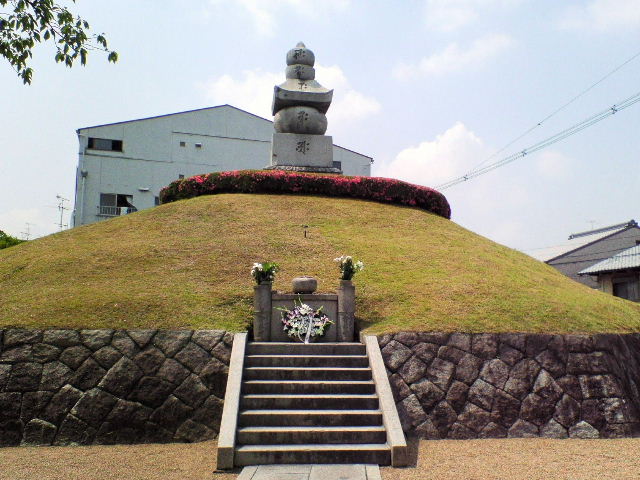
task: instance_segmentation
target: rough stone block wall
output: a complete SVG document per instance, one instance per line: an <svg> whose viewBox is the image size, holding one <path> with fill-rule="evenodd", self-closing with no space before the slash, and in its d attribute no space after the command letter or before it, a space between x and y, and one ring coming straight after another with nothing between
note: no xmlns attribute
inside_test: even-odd
<svg viewBox="0 0 640 480"><path fill-rule="evenodd" d="M101 444L183 441L190 442L215 438L219 429L233 335L224 331L204 330L34 330L9 329L0 331L0 446L36 445Z"/></svg>
<svg viewBox="0 0 640 480"><path fill-rule="evenodd" d="M640 435L640 335L582 335L433 333L402 332L378 337L404 431L428 439L458 439L511 437L592 438L614 438Z"/></svg>

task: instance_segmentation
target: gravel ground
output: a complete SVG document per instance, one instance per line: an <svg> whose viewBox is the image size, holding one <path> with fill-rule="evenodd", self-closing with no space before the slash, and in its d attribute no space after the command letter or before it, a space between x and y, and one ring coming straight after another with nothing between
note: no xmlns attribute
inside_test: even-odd
<svg viewBox="0 0 640 480"><path fill-rule="evenodd" d="M0 449L0 480L6 480L175 480L231 480L236 478L237 474L214 474L216 459L216 440L194 444L156 444L76 447L21 447Z"/></svg>
<svg viewBox="0 0 640 480"><path fill-rule="evenodd" d="M402 469L382 468L383 480L556 480L635 480L640 478L640 439L602 440L573 440L511 439L505 440L432 441L411 441L411 457L418 466ZM6 448L0 449L0 480L120 480L235 480L237 473L214 473L216 458L216 441L195 444L182 444L117 446Z"/></svg>
<svg viewBox="0 0 640 480"><path fill-rule="evenodd" d="M482 440L453 440L409 442L413 464L418 453L417 468L395 469L387 467L381 469L383 480L556 480L640 480L640 439L592 440L554 440L536 439Z"/></svg>

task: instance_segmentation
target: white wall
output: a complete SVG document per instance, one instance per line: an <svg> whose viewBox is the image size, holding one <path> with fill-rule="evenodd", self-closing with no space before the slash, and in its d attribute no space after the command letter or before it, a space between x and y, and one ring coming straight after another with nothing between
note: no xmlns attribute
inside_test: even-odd
<svg viewBox="0 0 640 480"><path fill-rule="evenodd" d="M78 130L80 148L74 214L74 226L96 222L106 218L97 215L100 193L111 193L133 195L133 204L139 210L153 207L155 198L161 189L182 175L186 177L216 171L247 169L261 169L269 164L273 126L272 122L227 105L181 113L108 125L85 128ZM371 158L334 145L334 161L340 161L345 175L370 175ZM87 149L88 137L123 140L123 152L116 152ZM84 184L80 171L86 172ZM202 148L196 148L196 143L202 144ZM181 141L185 142L185 147L180 146Z"/></svg>

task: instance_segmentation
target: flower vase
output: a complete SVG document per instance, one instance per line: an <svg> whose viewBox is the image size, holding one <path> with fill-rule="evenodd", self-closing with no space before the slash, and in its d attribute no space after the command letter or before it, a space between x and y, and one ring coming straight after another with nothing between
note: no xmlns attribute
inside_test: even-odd
<svg viewBox="0 0 640 480"><path fill-rule="evenodd" d="M254 286L254 312L253 333L255 341L269 341L271 334L271 314L272 292L272 282L264 281L259 284Z"/></svg>
<svg viewBox="0 0 640 480"><path fill-rule="evenodd" d="M337 342L350 342L354 341L355 320L355 287L351 280L341 280L338 292L338 313L337 326Z"/></svg>

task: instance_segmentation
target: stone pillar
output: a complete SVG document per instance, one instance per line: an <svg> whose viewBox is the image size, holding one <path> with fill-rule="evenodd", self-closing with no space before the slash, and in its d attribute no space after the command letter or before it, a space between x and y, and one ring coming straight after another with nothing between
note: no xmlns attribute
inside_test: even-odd
<svg viewBox="0 0 640 480"><path fill-rule="evenodd" d="M271 310L272 294L272 282L262 282L261 284L254 286L254 316L253 327L254 341L270 341Z"/></svg>
<svg viewBox="0 0 640 480"><path fill-rule="evenodd" d="M337 342L354 342L355 306L355 287L351 280L341 280L339 289L338 290L338 320L337 325L338 329L337 334Z"/></svg>
<svg viewBox="0 0 640 480"><path fill-rule="evenodd" d="M333 91L322 86L315 80L314 53L301 42L287 53L286 81L275 87L272 108L275 132L272 141L271 160L266 169L278 169L283 170L342 174L341 169L333 166L333 144L331 136L326 136L327 122L326 114L332 100Z"/></svg>

